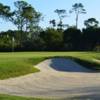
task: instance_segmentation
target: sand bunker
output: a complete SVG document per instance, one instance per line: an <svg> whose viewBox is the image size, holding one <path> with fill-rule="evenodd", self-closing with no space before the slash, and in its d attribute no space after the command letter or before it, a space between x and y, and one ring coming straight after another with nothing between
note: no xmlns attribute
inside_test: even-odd
<svg viewBox="0 0 100 100"><path fill-rule="evenodd" d="M13 78L5 80L0 80L0 93L4 93L16 95L23 96L41 97L48 98L61 98L63 100L62 98L69 98L76 97L76 98L81 97L83 98L83 96L88 99L92 99L97 100L95 99L100 98L100 73L93 73L88 69L84 67L69 59L59 58L52 58L54 59L49 59L44 61L37 65L35 66L41 70L40 72L23 76L17 78ZM65 100L67 99L63 99Z"/></svg>

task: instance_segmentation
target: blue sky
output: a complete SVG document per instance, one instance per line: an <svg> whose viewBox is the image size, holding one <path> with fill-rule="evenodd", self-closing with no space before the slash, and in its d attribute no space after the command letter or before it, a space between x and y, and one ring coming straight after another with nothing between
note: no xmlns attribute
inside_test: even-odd
<svg viewBox="0 0 100 100"><path fill-rule="evenodd" d="M66 9L66 10L68 13L74 3L82 3L84 6L87 12L87 14L81 15L80 14L79 21L79 26L80 28L84 27L84 20L89 19L87 18L93 17L97 19L99 22L100 20L100 15L99 11L100 5L100 0L24 0L26 1L30 4L38 11L42 13L44 17L44 21L41 21L40 24L41 26L45 28L45 27L49 26L49 20L52 19L57 19L58 21L58 17L57 14L54 13L54 10L57 9ZM5 30L13 29L13 30L17 28L11 23L3 21L0 18L0 31L7 31ZM68 16L68 17L64 19L64 23L71 25L75 25L75 15L73 14L69 15ZM11 6L12 11L13 10L15 9L13 3L18 0L0 0L1 3Z"/></svg>

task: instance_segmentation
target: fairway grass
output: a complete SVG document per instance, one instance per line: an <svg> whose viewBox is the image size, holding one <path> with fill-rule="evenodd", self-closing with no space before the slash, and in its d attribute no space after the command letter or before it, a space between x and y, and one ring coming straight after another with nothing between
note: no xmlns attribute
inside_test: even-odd
<svg viewBox="0 0 100 100"><path fill-rule="evenodd" d="M100 58L100 53L92 52L17 52L15 53L0 53L0 79L5 79L9 78L16 77L28 74L30 73L39 72L39 71L36 67L35 69L35 65L47 58L54 57L71 57L73 58L79 63L90 68L91 68L95 69L100 70L100 63L94 61L93 59L97 59Z"/></svg>

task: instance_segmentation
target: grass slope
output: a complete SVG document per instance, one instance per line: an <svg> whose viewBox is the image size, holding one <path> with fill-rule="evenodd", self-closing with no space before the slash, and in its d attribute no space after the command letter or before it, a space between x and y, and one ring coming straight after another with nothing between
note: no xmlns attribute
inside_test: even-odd
<svg viewBox="0 0 100 100"><path fill-rule="evenodd" d="M12 77L15 77L27 74L32 73L38 72L39 70L38 69L34 67L34 65L43 60L39 58L35 59L37 58L29 58L31 59L25 58L17 58L16 55L13 57L7 57L7 56L3 58L4 57L0 57L0 79L4 79Z"/></svg>
<svg viewBox="0 0 100 100"><path fill-rule="evenodd" d="M58 56L61 57L71 57L75 59L75 60L81 64L94 69L100 70L100 63L97 62L92 59L99 59L100 57L100 53L92 52L20 52L18 53L0 53L0 79L6 79L8 78L15 77L31 73L38 72L39 70L34 67L32 66L34 66L38 63L42 61L47 58L52 57Z"/></svg>

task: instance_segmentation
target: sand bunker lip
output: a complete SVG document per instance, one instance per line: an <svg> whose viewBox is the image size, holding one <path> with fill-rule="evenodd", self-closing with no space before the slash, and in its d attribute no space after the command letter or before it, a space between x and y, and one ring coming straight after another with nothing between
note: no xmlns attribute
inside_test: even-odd
<svg viewBox="0 0 100 100"><path fill-rule="evenodd" d="M47 70L45 69L50 70L52 67L53 70L67 72L91 72L93 71L89 69L80 65L74 61L70 59L62 58L50 58L52 59L48 59L44 61L37 65L38 66L40 70Z"/></svg>

